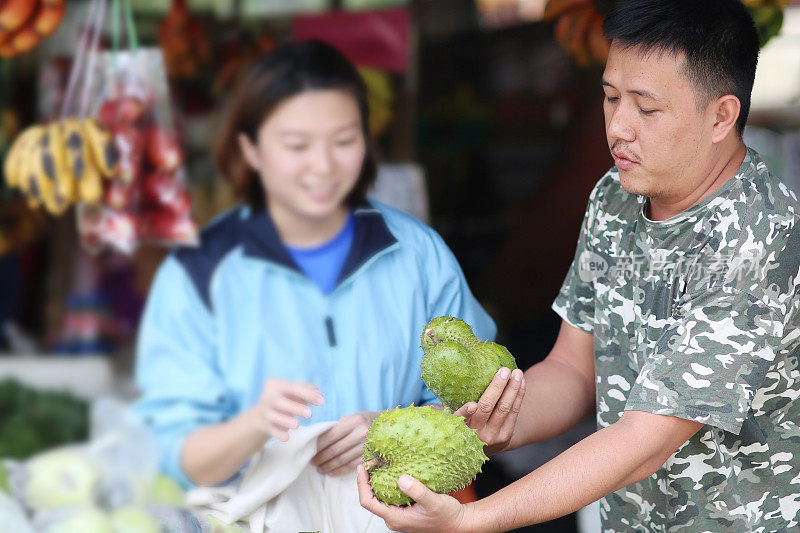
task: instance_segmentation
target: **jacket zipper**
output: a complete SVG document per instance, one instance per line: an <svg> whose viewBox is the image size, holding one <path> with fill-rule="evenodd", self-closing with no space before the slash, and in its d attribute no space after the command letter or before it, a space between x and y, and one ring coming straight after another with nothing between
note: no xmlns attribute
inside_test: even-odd
<svg viewBox="0 0 800 533"><path fill-rule="evenodd" d="M331 347L336 347L337 344L333 321L331 315L325 317L325 323L329 345Z"/></svg>

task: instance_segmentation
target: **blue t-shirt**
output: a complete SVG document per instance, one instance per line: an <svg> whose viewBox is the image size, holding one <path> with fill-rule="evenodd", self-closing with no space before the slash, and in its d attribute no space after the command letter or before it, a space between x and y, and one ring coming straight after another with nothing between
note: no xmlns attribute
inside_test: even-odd
<svg viewBox="0 0 800 533"><path fill-rule="evenodd" d="M354 233L354 218L352 212L349 212L347 220L341 231L328 242L313 248L302 248L286 246L287 250L300 269L327 295L334 291L343 266L352 245Z"/></svg>

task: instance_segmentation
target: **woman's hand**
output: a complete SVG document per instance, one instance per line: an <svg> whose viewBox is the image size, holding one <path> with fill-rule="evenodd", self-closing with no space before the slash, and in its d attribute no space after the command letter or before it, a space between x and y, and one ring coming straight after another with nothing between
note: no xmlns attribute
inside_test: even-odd
<svg viewBox="0 0 800 533"><path fill-rule="evenodd" d="M525 380L522 370L517 369L512 372L507 368L500 368L477 403L469 402L457 410L454 414L458 416L464 416L469 427L476 429L478 438L486 444L484 452L488 455L492 455L500 452L507 448L510 442L526 390Z"/></svg>
<svg viewBox="0 0 800 533"><path fill-rule="evenodd" d="M372 422L381 412L377 411L373 412L365 411L342 417L335 426L319 436L317 442L317 454L311 459L311 464L317 467L318 472L328 475L337 476L353 470L356 466L362 462L363 450L367 432Z"/></svg>
<svg viewBox="0 0 800 533"><path fill-rule="evenodd" d="M298 417L310 418L312 414L309 404L320 406L324 403L324 398L315 385L308 383L287 381L279 378L269 378L265 383L259 401L248 411L255 425L266 438L273 437L286 442L289 438L289 430L298 428L300 424Z"/></svg>

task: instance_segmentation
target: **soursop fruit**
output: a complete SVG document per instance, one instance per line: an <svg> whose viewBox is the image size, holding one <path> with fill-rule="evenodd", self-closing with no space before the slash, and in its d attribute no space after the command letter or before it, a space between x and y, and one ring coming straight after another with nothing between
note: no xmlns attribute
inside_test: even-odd
<svg viewBox="0 0 800 533"><path fill-rule="evenodd" d="M475 336L471 326L462 320L449 316L432 319L425 328L422 335L421 344L424 354L421 366L422 378L430 390L451 410L456 410L466 403L472 401L477 401L486 389L499 368L507 367L513 370L518 368L514 358L505 347L494 342L482 341Z"/></svg>
<svg viewBox="0 0 800 533"><path fill-rule="evenodd" d="M414 501L399 489L396 482L402 474L410 474L432 490L439 493L448 493L461 489L473 480L487 459L483 449L484 443L476 436L476 431L465 424L464 419L444 410L438 410L428 406L417 407L413 406L386 411L373 421L367 433L364 455L364 464L370 474L370 485L377 498L386 504L409 505Z"/></svg>

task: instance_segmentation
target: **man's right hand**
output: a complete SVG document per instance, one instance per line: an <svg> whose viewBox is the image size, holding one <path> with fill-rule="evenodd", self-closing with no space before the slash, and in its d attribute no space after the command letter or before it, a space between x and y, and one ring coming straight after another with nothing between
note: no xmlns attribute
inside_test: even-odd
<svg viewBox="0 0 800 533"><path fill-rule="evenodd" d="M526 388L524 377L522 370L517 369L512 372L507 368L501 367L497 372L477 403L469 402L454 412L458 416L464 416L469 427L476 429L478 438L486 444L485 451L486 455L492 455L500 452L507 448L511 439L525 394Z"/></svg>
<svg viewBox="0 0 800 533"><path fill-rule="evenodd" d="M265 383L259 401L251 408L249 413L257 428L263 433L266 438L273 437L286 442L289 438L289 430L298 428L300 424L299 417L310 418L312 414L309 404L320 406L325 402L321 393L315 385L308 383L287 381L279 378L269 378Z"/></svg>

